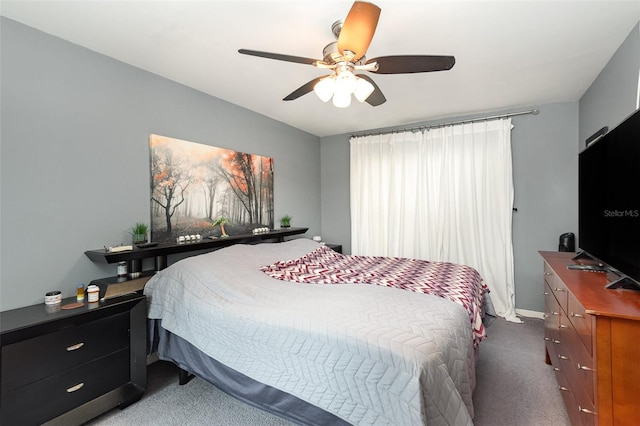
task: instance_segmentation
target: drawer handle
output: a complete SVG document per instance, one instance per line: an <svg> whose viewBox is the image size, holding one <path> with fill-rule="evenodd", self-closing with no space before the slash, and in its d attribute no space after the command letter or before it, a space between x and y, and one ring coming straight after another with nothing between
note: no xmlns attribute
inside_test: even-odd
<svg viewBox="0 0 640 426"><path fill-rule="evenodd" d="M564 324L560 324L559 328L568 328L568 325Z"/></svg>
<svg viewBox="0 0 640 426"><path fill-rule="evenodd" d="M546 319L550 318L552 316L549 314L545 314L547 313L543 314L543 318Z"/></svg>
<svg viewBox="0 0 640 426"><path fill-rule="evenodd" d="M557 312L552 311L551 314L552 315L558 316L560 314Z"/></svg>
<svg viewBox="0 0 640 426"><path fill-rule="evenodd" d="M72 345L66 348L66 350L70 352L71 351L77 350L84 346L84 343L82 342L74 345Z"/></svg>
<svg viewBox="0 0 640 426"><path fill-rule="evenodd" d="M559 359L564 360L570 360L570 358L566 356L562 355L559 354L558 357Z"/></svg>
<svg viewBox="0 0 640 426"><path fill-rule="evenodd" d="M563 288L556 288L558 287L554 288L554 291L565 291L565 289Z"/></svg>
<svg viewBox="0 0 640 426"><path fill-rule="evenodd" d="M588 414L595 415L597 415L598 414L594 411L584 408L580 406L578 406L578 411L581 412Z"/></svg>
<svg viewBox="0 0 640 426"><path fill-rule="evenodd" d="M544 337L545 342L546 341L550 341L551 339L548 337Z"/></svg>
<svg viewBox="0 0 640 426"><path fill-rule="evenodd" d="M546 276L553 275L549 272L546 272L545 270L544 275Z"/></svg>
<svg viewBox="0 0 640 426"><path fill-rule="evenodd" d="M543 294L546 296L551 294L550 293L545 291Z"/></svg>
<svg viewBox="0 0 640 426"><path fill-rule="evenodd" d="M560 372L561 370L561 369L557 367L553 367L553 370L557 372Z"/></svg>
<svg viewBox="0 0 640 426"><path fill-rule="evenodd" d="M567 392L571 391L567 388L562 386L560 386L558 387L560 391L563 391Z"/></svg>
<svg viewBox="0 0 640 426"><path fill-rule="evenodd" d="M561 341L557 340L558 339L553 339L552 342L554 344L561 344Z"/></svg>
<svg viewBox="0 0 640 426"><path fill-rule="evenodd" d="M84 383L80 383L67 389L67 393L71 393L76 391L80 389L84 386Z"/></svg>
<svg viewBox="0 0 640 426"><path fill-rule="evenodd" d="M584 318L584 315L579 314L572 312L571 313L571 317L580 318Z"/></svg>
<svg viewBox="0 0 640 426"><path fill-rule="evenodd" d="M579 370L588 371L593 371L595 370L591 368L586 366L579 363L578 362L577 367Z"/></svg>

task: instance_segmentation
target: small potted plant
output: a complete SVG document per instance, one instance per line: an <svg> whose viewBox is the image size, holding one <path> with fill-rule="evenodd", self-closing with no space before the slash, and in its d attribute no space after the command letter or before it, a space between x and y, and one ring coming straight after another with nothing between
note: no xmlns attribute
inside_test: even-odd
<svg viewBox="0 0 640 426"><path fill-rule="evenodd" d="M290 225L292 217L288 215L285 215L280 219L280 223L282 228L286 228L290 227Z"/></svg>
<svg viewBox="0 0 640 426"><path fill-rule="evenodd" d="M132 236L133 244L142 244L147 242L147 236L149 228L148 225L142 222L136 223L131 232Z"/></svg>
<svg viewBox="0 0 640 426"><path fill-rule="evenodd" d="M227 223L227 219L223 217L221 217L212 223L212 227L218 226L219 224L221 231L221 237L228 237L228 236L225 231L224 225Z"/></svg>

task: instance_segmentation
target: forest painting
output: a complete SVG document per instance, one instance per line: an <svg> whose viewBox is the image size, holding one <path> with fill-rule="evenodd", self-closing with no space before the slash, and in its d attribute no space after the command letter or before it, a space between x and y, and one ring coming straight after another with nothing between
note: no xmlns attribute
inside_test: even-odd
<svg viewBox="0 0 640 426"><path fill-rule="evenodd" d="M220 236L220 226L215 227L211 224L222 219L228 235L252 233L252 229L259 227L273 228L273 159L152 134L149 141L150 148L151 196L151 223L152 241L160 242L175 241L180 236L199 234L203 238Z"/></svg>

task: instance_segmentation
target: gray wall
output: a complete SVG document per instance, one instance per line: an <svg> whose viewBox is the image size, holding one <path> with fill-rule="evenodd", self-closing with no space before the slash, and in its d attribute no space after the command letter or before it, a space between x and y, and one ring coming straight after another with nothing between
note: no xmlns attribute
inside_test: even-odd
<svg viewBox="0 0 640 426"><path fill-rule="evenodd" d="M606 66L580 100L579 131L580 150L584 149L586 139L606 125L610 131L637 109L640 93L638 86L640 77L640 24L635 26Z"/></svg>
<svg viewBox="0 0 640 426"><path fill-rule="evenodd" d="M137 221L149 221L149 163L148 136L153 133L275 158L275 218L290 213L293 225L309 227L308 236L320 233L320 151L319 138L265 117L1 17L1 120L0 173L1 181L0 216L0 309L4 310L42 302L45 291L61 289L64 296L72 296L78 283L87 283L92 279L116 275L115 265L93 264L84 254L86 250L130 240L127 230Z"/></svg>
<svg viewBox="0 0 640 426"><path fill-rule="evenodd" d="M513 216L513 235L515 274L516 306L520 309L543 312L541 284L542 261L537 250L557 250L559 234L566 232L577 232L577 141L578 106L575 102L540 106L538 115L513 116L512 147L515 199L515 206L518 210ZM343 244L346 253L350 252L349 165L349 134L321 138L322 192L322 221L323 239L330 242ZM441 123L443 121L417 122L416 126ZM473 118L474 115L443 120L448 121ZM495 114L511 111L499 111Z"/></svg>

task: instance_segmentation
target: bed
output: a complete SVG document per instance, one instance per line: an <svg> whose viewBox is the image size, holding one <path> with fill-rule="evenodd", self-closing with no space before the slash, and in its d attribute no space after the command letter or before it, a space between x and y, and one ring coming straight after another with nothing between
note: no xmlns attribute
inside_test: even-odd
<svg viewBox="0 0 640 426"><path fill-rule="evenodd" d="M472 425L476 354L479 342L485 337L481 317L483 296L488 290L475 270L459 265L418 262L421 266L436 266L447 282L462 281L465 285L439 295L423 293L419 287L429 287L426 282L412 287L416 279L409 270L412 260L393 259L397 266L375 267L386 259L339 255L311 240L298 239L285 242L253 245L237 245L182 260L157 273L145 286L154 346L160 359L172 361L181 368L207 380L244 401L303 424L440 425Z"/></svg>

